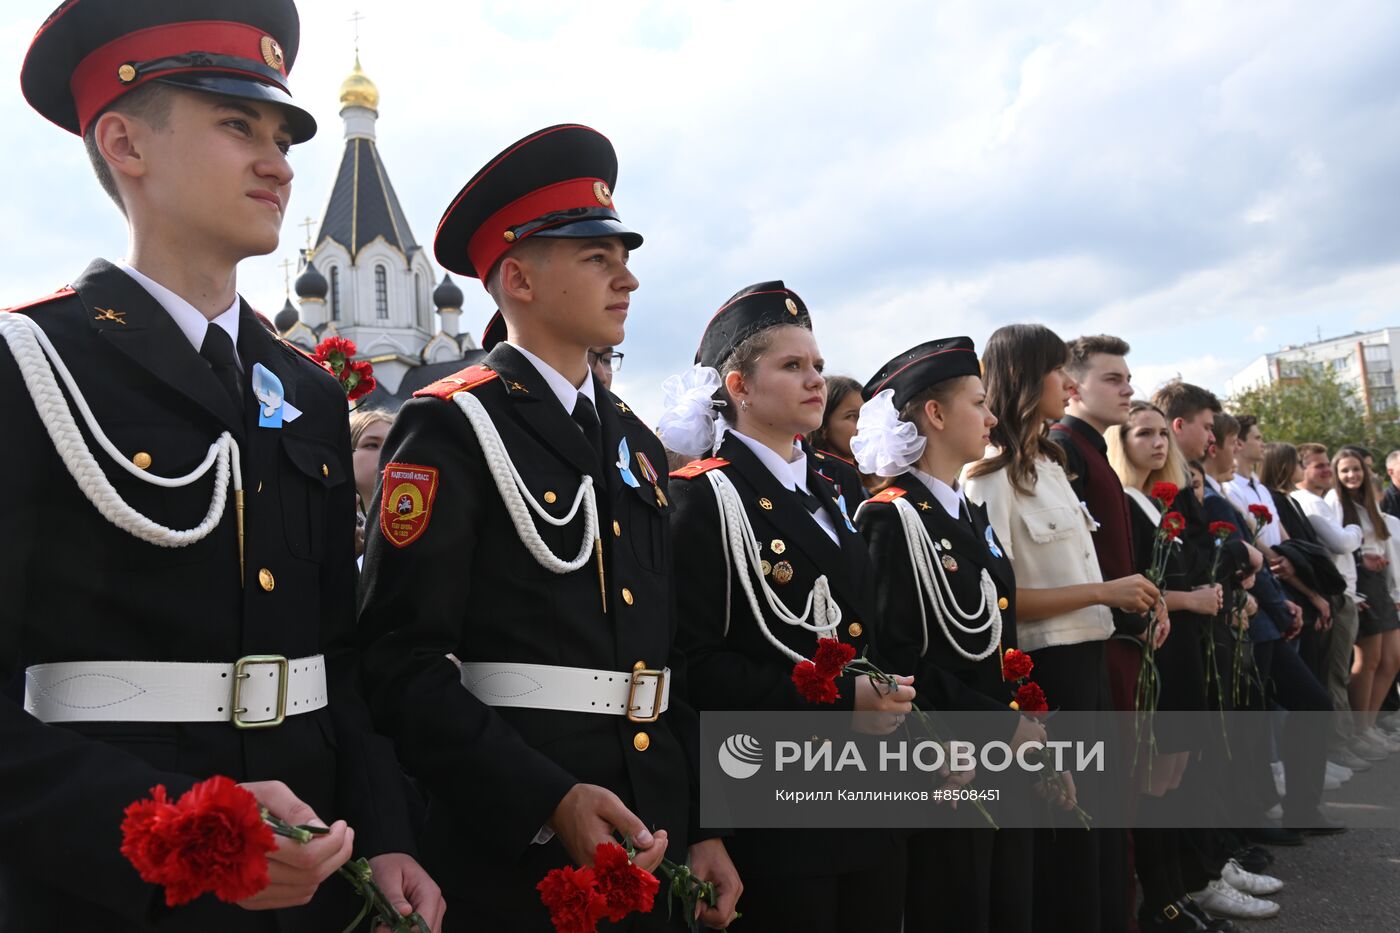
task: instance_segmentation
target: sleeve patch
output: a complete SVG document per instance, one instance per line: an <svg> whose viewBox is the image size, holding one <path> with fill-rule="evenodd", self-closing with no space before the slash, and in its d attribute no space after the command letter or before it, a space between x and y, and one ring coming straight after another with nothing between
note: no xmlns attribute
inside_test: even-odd
<svg viewBox="0 0 1400 933"><path fill-rule="evenodd" d="M894 486L890 486L878 494L871 497L868 501L872 503L887 503L892 502L906 495L906 491L900 487Z"/></svg>
<svg viewBox="0 0 1400 933"><path fill-rule="evenodd" d="M439 471L433 467L391 461L385 468L382 480L380 525L381 531L387 541L396 547L403 548L415 541L426 531L438 487Z"/></svg>
<svg viewBox="0 0 1400 933"><path fill-rule="evenodd" d="M414 392L414 397L435 397L446 400L460 392L472 389L498 378L498 373L486 366L472 365Z"/></svg>
<svg viewBox="0 0 1400 933"><path fill-rule="evenodd" d="M708 459L693 461L685 466L670 473L670 478L691 479L715 469L729 465L730 461L723 458L714 457Z"/></svg>

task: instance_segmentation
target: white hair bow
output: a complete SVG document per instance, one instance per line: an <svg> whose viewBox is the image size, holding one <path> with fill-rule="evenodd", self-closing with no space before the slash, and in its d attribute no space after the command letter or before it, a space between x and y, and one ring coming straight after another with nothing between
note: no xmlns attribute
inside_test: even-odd
<svg viewBox="0 0 1400 933"><path fill-rule="evenodd" d="M893 405L893 389L885 389L863 404L859 412L856 435L852 438L851 447L859 469L864 473L888 477L899 476L918 460L926 445L926 439L918 433L917 427L913 423L901 421Z"/></svg>
<svg viewBox="0 0 1400 933"><path fill-rule="evenodd" d="M716 368L695 364L688 370L668 377L662 385L665 410L658 422L656 432L667 448L685 456L696 457L709 453L717 441L716 419L717 413L713 397L722 384Z"/></svg>

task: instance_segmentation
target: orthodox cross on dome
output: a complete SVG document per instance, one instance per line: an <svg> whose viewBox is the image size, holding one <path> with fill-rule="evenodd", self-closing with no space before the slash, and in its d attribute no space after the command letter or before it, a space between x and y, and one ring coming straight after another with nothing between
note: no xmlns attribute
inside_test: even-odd
<svg viewBox="0 0 1400 933"><path fill-rule="evenodd" d="M306 246L305 251L305 258L309 262L313 254L313 229L316 225L316 221L310 216L308 216L298 225L302 227L305 233Z"/></svg>
<svg viewBox="0 0 1400 933"><path fill-rule="evenodd" d="M348 20L353 24L354 34L354 49L356 57L358 60L359 26L360 22L367 18L357 8Z"/></svg>
<svg viewBox="0 0 1400 933"><path fill-rule="evenodd" d="M284 289L287 297L290 298L291 291L290 278L290 270L294 262L290 259L284 259L279 265L282 269L284 273Z"/></svg>

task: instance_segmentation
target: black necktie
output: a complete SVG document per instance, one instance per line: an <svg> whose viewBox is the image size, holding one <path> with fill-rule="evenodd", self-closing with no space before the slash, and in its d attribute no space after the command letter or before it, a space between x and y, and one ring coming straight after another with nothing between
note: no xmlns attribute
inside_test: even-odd
<svg viewBox="0 0 1400 933"><path fill-rule="evenodd" d="M821 509L821 504L817 497L801 487L796 487L794 491L804 507L809 514L814 514Z"/></svg>
<svg viewBox="0 0 1400 933"><path fill-rule="evenodd" d="M209 364L213 373L233 402L236 411L241 414L243 406L239 382L239 373L232 339L222 327L211 323L207 328L199 353Z"/></svg>
<svg viewBox="0 0 1400 933"><path fill-rule="evenodd" d="M599 459L602 459L602 450L601 427L594 404L583 394L579 392L571 415L572 419L577 423Z"/></svg>

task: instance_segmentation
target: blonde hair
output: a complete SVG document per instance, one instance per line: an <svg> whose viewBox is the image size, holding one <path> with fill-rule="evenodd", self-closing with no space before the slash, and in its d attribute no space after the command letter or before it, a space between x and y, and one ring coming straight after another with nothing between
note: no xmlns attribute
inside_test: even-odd
<svg viewBox="0 0 1400 933"><path fill-rule="evenodd" d="M357 448L365 432L373 425L383 423L392 425L394 418L394 414L381 409L368 409L366 410L356 410L349 415L350 439L352 452Z"/></svg>
<svg viewBox="0 0 1400 933"><path fill-rule="evenodd" d="M1135 416L1147 411L1154 412L1163 418L1164 426L1170 424L1164 412L1154 404L1141 400L1134 400L1131 404L1127 419L1121 424L1110 427L1104 436L1107 448L1107 459L1125 487L1148 491L1158 482L1167 482L1180 487L1187 474L1187 465L1169 429L1167 433L1168 452L1166 461L1162 467L1143 476L1138 468L1132 464L1127 455L1126 444L1126 433L1132 429Z"/></svg>

